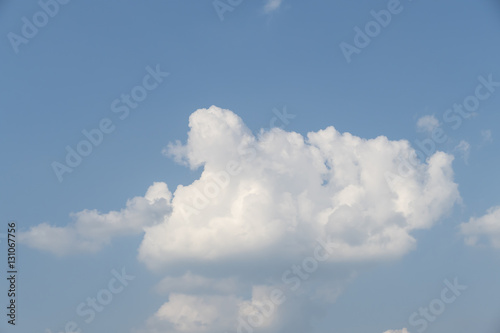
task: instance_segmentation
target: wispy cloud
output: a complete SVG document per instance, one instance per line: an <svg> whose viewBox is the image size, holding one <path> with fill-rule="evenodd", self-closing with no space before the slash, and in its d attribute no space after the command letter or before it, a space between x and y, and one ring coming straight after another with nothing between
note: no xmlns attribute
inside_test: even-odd
<svg viewBox="0 0 500 333"><path fill-rule="evenodd" d="M467 141L463 140L461 140L458 145L454 148L454 151L457 152L458 155L461 155L467 165L469 159L470 153L470 145Z"/></svg>
<svg viewBox="0 0 500 333"><path fill-rule="evenodd" d="M268 14L278 9L279 9L282 4L283 0L266 0L266 5L265 3L264 10L266 14Z"/></svg>

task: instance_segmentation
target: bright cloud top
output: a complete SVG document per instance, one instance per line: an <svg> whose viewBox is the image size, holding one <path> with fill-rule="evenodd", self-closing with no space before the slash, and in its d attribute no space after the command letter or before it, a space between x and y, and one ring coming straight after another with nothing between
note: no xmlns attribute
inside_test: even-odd
<svg viewBox="0 0 500 333"><path fill-rule="evenodd" d="M386 333L409 333L409 331L405 328L404 328L400 330L390 330L383 332Z"/></svg>
<svg viewBox="0 0 500 333"><path fill-rule="evenodd" d="M486 214L478 218L474 217L470 218L469 222L461 224L460 229L462 234L464 235L466 244L471 246L475 245L486 244L490 245L495 248L500 249L500 206L489 208Z"/></svg>

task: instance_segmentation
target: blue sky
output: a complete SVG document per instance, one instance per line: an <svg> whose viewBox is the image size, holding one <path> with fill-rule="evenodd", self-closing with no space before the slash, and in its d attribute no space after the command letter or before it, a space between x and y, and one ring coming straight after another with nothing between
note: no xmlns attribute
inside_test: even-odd
<svg viewBox="0 0 500 333"><path fill-rule="evenodd" d="M18 224L18 316L15 328L4 319L0 322L1 332L64 332L66 323L74 321L82 332L237 332L231 322L244 315L230 312L243 304L263 302L273 288L287 288L280 276L294 263L300 263L314 248L316 238L331 230L341 248L307 278L267 320L253 331L382 332L498 332L498 253L500 246L500 205L498 168L500 88L499 44L500 7L495 0L463 1L306 1L156 1L144 3L117 0L58 3L58 8L30 39L23 36L23 26L43 9L38 1L0 2L1 62L0 132L3 155L0 212L5 231L9 220ZM194 217L178 218L181 198L195 198L194 188L227 167L225 162L238 157L238 147L244 143L257 150L256 158L245 161L243 171L229 178L229 184ZM109 281L123 268L134 278L88 323L75 311L82 302L109 288ZM435 160L420 161L416 170L395 188L385 184L385 172L398 173L398 155L413 152L402 140L421 152L418 141L434 145ZM103 120L112 129L72 171L57 178L53 162L66 164L67 146L74 150L86 138L82 132L98 129ZM425 326L410 323L410 315L433 302L455 278L468 288ZM364 30L380 10L391 13L391 20L374 33L366 47L356 47L356 27ZM147 96L126 114L111 105L126 107L121 95L146 91ZM373 248L362 242L364 233L389 236L389 243L376 242ZM452 108L466 101L479 104L462 116ZM258 199L237 201L245 185ZM347 58L342 50L343 42L359 49ZM323 177L327 185L316 189L309 180ZM312 197L306 213L292 210L303 206L308 194ZM236 211L227 228L219 220ZM12 34L26 40L18 46ZM334 296L317 298L328 289ZM349 174L353 169L363 176L359 179ZM316 157L329 167L314 165ZM9 302L2 290L1 304ZM323 227L320 217L330 214ZM447 135L443 143L432 138ZM279 120L284 111L293 116ZM334 133L351 133L337 139ZM332 125L336 130L319 133ZM383 135L387 140L369 141ZM283 129L268 131L274 125Z"/></svg>

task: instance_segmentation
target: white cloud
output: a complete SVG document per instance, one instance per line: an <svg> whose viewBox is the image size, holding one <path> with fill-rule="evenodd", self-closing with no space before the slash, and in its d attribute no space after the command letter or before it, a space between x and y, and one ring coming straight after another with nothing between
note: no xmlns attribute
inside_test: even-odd
<svg viewBox="0 0 500 333"><path fill-rule="evenodd" d="M333 251L330 259L334 262L340 260L369 260L402 256L416 244L410 231L429 227L449 210L459 198L451 167L453 156L438 152L428 160L428 164L419 164L405 177L397 177L391 183L386 181L387 173L398 174L400 157L416 154L407 141L391 141L384 137L367 140L345 133L339 133L332 127L303 136L276 128L254 136L238 116L228 110L213 107L196 111L190 117L187 144L176 143L169 145L165 152L179 162L193 169L204 167L201 177L190 185L177 187L172 200L173 211L162 223L147 229L138 257L153 269L168 266L176 267L183 262L191 262L190 267L203 266L208 263L217 271L222 268L229 274L237 275L247 265L263 277L211 278L201 277L203 268L179 278L167 277L157 286L167 292L180 292L187 297L191 285L198 300L190 302L206 309L216 302L212 297L217 294L240 311L227 313L220 320L214 312L199 309L194 313L212 313L211 329L234 331L234 323L241 318L248 320L253 305L263 303L277 284L261 284L275 274L269 270L269 277L264 277L271 263L300 262L313 250L317 239L329 235ZM300 285L300 296L278 308L255 329L259 332L308 329L307 322L316 312L304 313L304 308L313 309L317 302L334 302L350 278L337 276L334 280L328 275L309 278ZM156 315L148 321L148 333L177 323L172 317ZM279 280L283 271L273 276ZM251 297L245 296L252 287ZM205 328L197 327L197 331L204 332Z"/></svg>
<svg viewBox="0 0 500 333"><path fill-rule="evenodd" d="M468 163L469 158L470 154L470 145L467 141L463 140L461 140L457 146L453 149L460 155L461 155L465 162Z"/></svg>
<svg viewBox="0 0 500 333"><path fill-rule="evenodd" d="M486 243L495 248L500 249L500 206L499 206L489 208L486 214L478 218L474 217L470 218L469 222L460 224L460 229L465 238L465 243L472 246Z"/></svg>
<svg viewBox="0 0 500 333"><path fill-rule="evenodd" d="M147 228L138 256L152 268L186 260L220 260L249 255L258 256L294 257L313 247L316 239L330 234L336 250L331 260L374 259L400 256L412 248L415 243L410 231L429 227L451 208L459 197L457 186L453 181L452 156L439 152L433 155L427 164L419 164L410 175L389 184L386 180L386 172L397 174L400 163L398 157L415 154L407 141L390 141L385 136L367 140L345 133L339 133L332 126L306 136L276 128L255 137L240 118L230 111L213 107L196 111L190 117L187 144L168 145L167 152L178 161L195 168L203 166L201 177L190 185L178 187L174 193L172 214L163 223Z"/></svg>
<svg viewBox="0 0 500 333"><path fill-rule="evenodd" d="M236 325L241 325L240 319L251 320L253 307L266 304L274 289L283 290L289 300L273 310L254 332L309 331L309 320L317 315L325 302L333 302L353 277L353 268L339 268L338 262L356 262L391 259L402 256L415 246L416 241L411 234L414 230L428 228L450 211L459 197L457 186L453 181L452 156L438 151L423 164L414 157L415 167L400 177L402 158L417 156L407 140L392 141L382 136L372 139L364 139L348 133L341 133L331 126L306 136L276 128L254 135L235 113L214 107L198 110L189 117L188 142L168 145L164 152L178 162L194 169L203 168L200 178L187 185L178 185L172 196L165 183L155 183L145 196L132 199L122 211L105 214L86 210L74 215L76 222L66 227L37 226L22 235L26 244L56 253L66 250L95 251L110 241L113 236L146 231L137 257L151 269L167 271L169 275L156 285L156 291L170 296L139 332L149 333L170 332L215 332L234 331ZM309 259L317 256L318 240L322 241L321 253L328 256L315 263ZM295 269L307 262L309 266L299 276ZM317 274L315 265L321 265L321 274Z"/></svg>
<svg viewBox="0 0 500 333"><path fill-rule="evenodd" d="M426 164L420 163L405 177L396 177L387 183L387 173L397 175L401 165L400 156L414 156L415 152L407 141L391 141L384 137L366 140L347 133L339 133L332 127L304 136L275 128L255 136L237 115L228 110L212 107L194 112L190 117L187 144L169 144L164 153L192 169L204 167L200 178L191 184L176 188L172 201L173 211L162 223L148 228L139 251L139 258L151 268L171 267L177 270L187 261L192 272L179 277L165 277L156 289L192 298L185 298L205 320L200 319L193 314L191 320L209 323L206 328L199 326L181 329L173 314L162 315L168 309L181 308L184 304L169 301L147 322L145 333L190 331L188 332L234 331L236 323L242 325L241 319L248 323L254 305L265 303L274 288L286 290L298 282L297 295L286 295L290 300L276 308L257 327L252 326L255 332L308 331L309 320L320 312L318 305L334 301L353 277L353 272L318 275L310 274L300 284L297 276L289 275L282 281L283 272L273 268L273 264L298 264L310 255L318 240L327 237L333 249L329 264L322 264L323 268L334 267L336 261L375 260L402 256L416 244L410 231L429 227L450 210L459 197L457 186L453 181L452 156L441 152L434 154ZM240 311L213 312L218 299ZM226 277L203 277L206 264L216 271L225 271ZM248 266L253 275L248 277Z"/></svg>
<svg viewBox="0 0 500 333"><path fill-rule="evenodd" d="M139 251L139 258L153 268L189 259L201 261L231 259L242 255L258 258L271 254L278 258L297 258L313 247L318 239L329 235L335 251L330 260L374 259L401 256L414 246L415 241L410 234L412 230L427 228L449 211L459 197L457 186L453 181L452 156L438 151L425 163L420 163L407 175L388 182L387 174L398 174L402 156L416 155L407 140L391 141L382 136L372 139L363 139L348 133L340 133L332 127L303 135L274 128L255 136L234 112L214 107L195 111L190 117L187 144L170 144L165 151L177 161L194 169L203 166L201 178L186 186L179 185L172 196L165 183L156 183L149 188L145 197L137 197L128 201L125 209L102 214L95 210L85 210L71 215L76 221L65 227L56 227L43 223L21 234L21 239L30 246L60 254L78 251L96 251L109 242L113 236L146 232Z"/></svg>
<svg viewBox="0 0 500 333"><path fill-rule="evenodd" d="M388 330L383 333L409 333L409 331L405 328L404 328L400 330Z"/></svg>
<svg viewBox="0 0 500 333"><path fill-rule="evenodd" d="M426 132L430 133L440 126L440 124L437 118L433 115L426 115L418 119L417 124L417 130L418 130L422 132Z"/></svg>
<svg viewBox="0 0 500 333"><path fill-rule="evenodd" d="M75 222L64 227L52 226L45 222L31 228L26 232L20 233L20 241L33 248L48 251L61 256L81 252L97 252L105 245L109 243L114 236L136 234L143 232L143 228L162 222L164 217L171 211L171 194L165 183L154 183L148 190L144 197L136 197L126 202L126 208L119 211L113 211L103 214L95 210L84 210L71 215Z"/></svg>
<svg viewBox="0 0 500 333"><path fill-rule="evenodd" d="M266 0L266 5L265 3L264 10L266 14L268 14L278 9L281 5L283 1L284 0Z"/></svg>

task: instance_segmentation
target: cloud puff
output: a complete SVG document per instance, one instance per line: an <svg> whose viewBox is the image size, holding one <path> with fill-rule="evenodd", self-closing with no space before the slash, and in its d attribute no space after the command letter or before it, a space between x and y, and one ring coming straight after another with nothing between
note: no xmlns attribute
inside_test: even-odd
<svg viewBox="0 0 500 333"><path fill-rule="evenodd" d="M283 1L284 0L266 0L266 3L264 7L264 11L267 15L268 14L278 9L281 5Z"/></svg>
<svg viewBox="0 0 500 333"><path fill-rule="evenodd" d="M405 328L404 328L400 330L388 330L383 333L409 333L407 329Z"/></svg>
<svg viewBox="0 0 500 333"><path fill-rule="evenodd" d="M235 258L239 256L258 256L294 257L313 247L317 239L329 236L335 250L330 261L396 257L413 248L415 241L409 232L416 229L428 228L452 207L459 196L451 168L452 156L439 152L430 157L427 164L421 163L405 177L397 177L401 156L416 155L407 141L391 141L382 136L372 139L363 139L348 133L340 133L332 127L303 135L274 128L254 136L238 116L228 110L212 107L194 112L190 117L187 144L168 145L167 152L179 162L194 168L203 166L201 177L190 185L177 187L172 202L172 214L158 225L148 227L139 251L139 258L152 267L187 260L209 261ZM388 181L387 174L396 175L396 180Z"/></svg>
<svg viewBox="0 0 500 333"><path fill-rule="evenodd" d="M500 249L500 206L499 206L489 208L486 214L478 218L474 217L470 218L469 222L460 224L460 232L464 235L466 244L472 246L474 245L487 244L497 249Z"/></svg>
<svg viewBox="0 0 500 333"><path fill-rule="evenodd" d="M165 183L155 183L147 191L145 197L136 197L128 201L124 209L103 214L95 210L84 210L70 215L75 221L66 227L52 226L46 223L35 226L24 232L20 233L20 241L28 246L53 253L59 256L82 252L97 252L115 236L137 234L142 232L144 227L160 223L171 211L170 201L172 196Z"/></svg>
<svg viewBox="0 0 500 333"><path fill-rule="evenodd" d="M426 132L430 133L435 130L434 129L438 128L440 124L437 118L433 115L426 115L418 119L417 124L417 130L418 130L422 132Z"/></svg>

